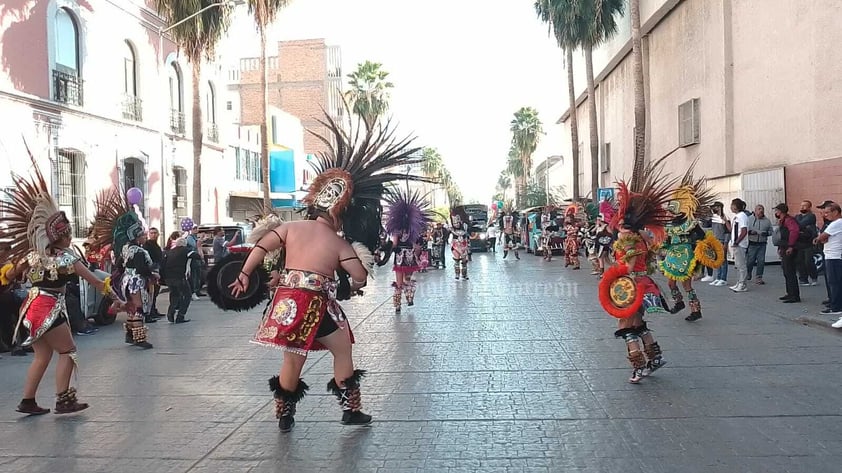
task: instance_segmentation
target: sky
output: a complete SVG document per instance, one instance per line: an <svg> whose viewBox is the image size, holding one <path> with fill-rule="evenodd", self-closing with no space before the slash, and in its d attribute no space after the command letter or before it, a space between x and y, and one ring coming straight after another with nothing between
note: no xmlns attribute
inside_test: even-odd
<svg viewBox="0 0 842 473"><path fill-rule="evenodd" d="M329 44L342 47L343 75L352 72L358 63L368 60L381 63L395 86L391 93L390 111L398 125L399 134L415 134L418 144L437 148L467 201L490 202L498 176L505 165L511 138L509 125L515 111L524 105L538 109L546 131L532 160L537 164L552 154L560 154L561 127L554 124L564 111L566 88L561 51L547 34L547 27L536 18L532 0L430 0L422 3L402 0L294 0L281 13L270 34L271 40L325 38ZM252 57L259 54L259 45L253 22L243 7L239 7L227 39L220 49L224 60L234 64L239 57Z"/></svg>

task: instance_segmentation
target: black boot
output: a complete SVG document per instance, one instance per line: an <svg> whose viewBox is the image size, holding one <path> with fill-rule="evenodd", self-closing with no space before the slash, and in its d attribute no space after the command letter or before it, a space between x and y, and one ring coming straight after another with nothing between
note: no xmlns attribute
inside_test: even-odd
<svg viewBox="0 0 842 473"><path fill-rule="evenodd" d="M344 382L345 387L339 387L334 378L327 385L328 392L332 392L336 396L343 411L341 423L345 425L365 425L370 424L372 420L372 416L365 414L361 411L361 397L359 381L365 374L365 370L355 370L353 375Z"/></svg>
<svg viewBox="0 0 842 473"><path fill-rule="evenodd" d="M676 301L673 306L670 312L673 314L676 314L682 310L685 309L686 306L683 300L679 301Z"/></svg>
<svg viewBox="0 0 842 473"><path fill-rule="evenodd" d="M280 431L285 433L291 431L295 423L294 416L296 412L296 405L305 395L309 387L302 379L299 379L298 385L294 391L287 391L282 388L278 376L275 376L269 379L269 384L270 390L274 392L275 408L275 413Z"/></svg>

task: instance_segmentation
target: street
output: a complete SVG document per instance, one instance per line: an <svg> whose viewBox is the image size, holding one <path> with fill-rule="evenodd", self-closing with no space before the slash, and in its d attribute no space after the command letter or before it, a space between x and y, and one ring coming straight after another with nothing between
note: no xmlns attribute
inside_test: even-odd
<svg viewBox="0 0 842 473"><path fill-rule="evenodd" d="M475 254L468 281L453 281L452 267L420 274L416 304L397 316L392 309L389 267L381 268L363 297L344 304L356 334L355 362L369 373L362 383L363 410L376 418L370 427L340 426L341 411L324 387L333 375L330 354L313 352L302 376L312 389L299 405L293 432L279 434L267 379L278 371L282 353L248 344L262 313L221 313L204 298L190 307L191 324L169 325L163 320L149 327L154 350L140 351L123 343L121 320L89 337L76 337L81 361L77 385L81 401L91 403L90 409L76 415L26 418L14 412L31 356L0 358L0 472L38 472L364 472L678 472L838 472L842 463L842 337L829 329L801 324L798 317L817 314L825 287L802 287L803 304L779 304L783 284L779 266L767 266L767 285L743 294L698 284L704 319L692 324L684 321L685 314L647 317L669 364L639 385L629 385L624 341L612 337L617 323L598 306L596 281L584 263L582 271L565 270L559 257L548 263L524 253L519 261L496 254ZM38 401L45 407L54 406L52 365L39 389ZM166 295L158 304L164 312Z"/></svg>

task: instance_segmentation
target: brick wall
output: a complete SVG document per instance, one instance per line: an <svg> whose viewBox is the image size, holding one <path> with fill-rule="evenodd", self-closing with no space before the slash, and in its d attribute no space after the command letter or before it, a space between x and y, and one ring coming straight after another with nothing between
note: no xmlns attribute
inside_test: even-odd
<svg viewBox="0 0 842 473"><path fill-rule="evenodd" d="M279 43L279 57L267 61L268 73L268 97L270 105L277 107L301 119L304 128L325 135L327 130L315 120L323 118L322 107L327 108L328 85L327 62L327 47L323 39L310 40L288 41ZM246 125L259 124L261 120L259 112L261 93L259 85L259 70L242 70L239 88L241 104L241 122ZM326 146L309 133L305 132L304 145L306 153L326 152Z"/></svg>
<svg viewBox="0 0 842 473"><path fill-rule="evenodd" d="M802 200L809 200L813 202L814 207L825 200L831 200L837 202L842 202L842 157L800 164L785 167L785 181L787 202L791 214L797 214ZM818 220L821 221L821 212L815 208Z"/></svg>

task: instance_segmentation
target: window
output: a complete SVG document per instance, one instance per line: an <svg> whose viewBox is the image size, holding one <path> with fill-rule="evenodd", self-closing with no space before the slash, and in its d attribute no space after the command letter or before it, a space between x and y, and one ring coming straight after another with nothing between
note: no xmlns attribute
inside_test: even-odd
<svg viewBox="0 0 842 473"><path fill-rule="evenodd" d="M66 212L70 220L74 235L78 237L86 236L88 223L86 215L87 203L85 188L85 158L82 153L68 150L58 150L56 159L57 197L57 202L61 210Z"/></svg>
<svg viewBox="0 0 842 473"><path fill-rule="evenodd" d="M80 71L79 36L77 23L71 12L63 8L58 8L55 18L55 67L52 71L53 83L53 98L56 102L81 106L83 102L82 84Z"/></svg>
<svg viewBox="0 0 842 473"><path fill-rule="evenodd" d="M601 169L603 173L607 173L610 171L611 157L611 143L605 143L603 148L602 165Z"/></svg>
<svg viewBox="0 0 842 473"><path fill-rule="evenodd" d="M142 119L142 110L141 101L138 96L137 67L135 49L127 39L124 43L122 65L124 96L122 106L123 118L128 120L139 121Z"/></svg>
<svg viewBox="0 0 842 473"><path fill-rule="evenodd" d="M277 128L277 120L275 116L271 116L271 142L276 144L278 143Z"/></svg>
<svg viewBox="0 0 842 473"><path fill-rule="evenodd" d="M226 104L226 109L227 111L231 111L233 110L233 106L232 101L227 101Z"/></svg>
<svg viewBox="0 0 842 473"><path fill-rule="evenodd" d="M177 166L173 171L176 192L173 198L173 206L175 215L179 220L182 218L187 216L187 173L185 169Z"/></svg>
<svg viewBox="0 0 842 473"><path fill-rule="evenodd" d="M208 85L208 92L206 96L206 104L205 108L206 112L206 122L210 124L216 124L216 112L215 103L216 105L215 89L213 83L209 82Z"/></svg>
<svg viewBox="0 0 842 473"><path fill-rule="evenodd" d="M145 187L146 181L145 176L146 176L143 162L136 158L128 158L124 161L123 170L123 182L125 190L135 187L144 192L144 197L146 194ZM145 213L145 197L138 205L142 213Z"/></svg>
<svg viewBox="0 0 842 473"><path fill-rule="evenodd" d="M170 115L171 131L177 134L185 134L185 120L183 110L183 97L182 76L181 71L177 63L173 62L169 68L169 95L171 111Z"/></svg>
<svg viewBox="0 0 842 473"><path fill-rule="evenodd" d="M683 103L679 107L679 147L685 147L700 143L700 112L699 108L700 102L700 98L695 98Z"/></svg>
<svg viewBox="0 0 842 473"><path fill-rule="evenodd" d="M241 148L238 147L234 148L235 162L235 179L242 179L242 167Z"/></svg>
<svg viewBox="0 0 842 473"><path fill-rule="evenodd" d="M582 151L585 149L583 143L579 144L578 169L578 179L580 192L584 192L585 186L585 153Z"/></svg>

